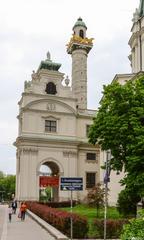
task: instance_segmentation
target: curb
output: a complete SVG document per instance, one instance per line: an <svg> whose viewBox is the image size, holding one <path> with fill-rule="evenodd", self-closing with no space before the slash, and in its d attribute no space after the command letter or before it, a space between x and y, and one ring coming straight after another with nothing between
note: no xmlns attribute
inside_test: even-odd
<svg viewBox="0 0 144 240"><path fill-rule="evenodd" d="M47 231L54 237L58 240L67 240L70 239L55 228L49 224L33 213L29 210L27 210L27 214L42 227Z"/></svg>

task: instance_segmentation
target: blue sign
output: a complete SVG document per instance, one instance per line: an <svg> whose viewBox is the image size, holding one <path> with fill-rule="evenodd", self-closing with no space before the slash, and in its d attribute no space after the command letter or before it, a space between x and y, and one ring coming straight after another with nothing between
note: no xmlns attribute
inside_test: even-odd
<svg viewBox="0 0 144 240"><path fill-rule="evenodd" d="M61 177L60 190L65 191L82 191L83 189L83 178L81 177L71 177L73 178L69 177Z"/></svg>

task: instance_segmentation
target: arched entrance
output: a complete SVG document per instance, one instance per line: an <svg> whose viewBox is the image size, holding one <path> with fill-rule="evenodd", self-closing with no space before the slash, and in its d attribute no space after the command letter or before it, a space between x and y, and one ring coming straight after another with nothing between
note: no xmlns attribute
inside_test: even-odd
<svg viewBox="0 0 144 240"><path fill-rule="evenodd" d="M60 171L58 166L55 162L51 161L45 161L40 165L39 172L39 199L43 201L59 201L59 179Z"/></svg>

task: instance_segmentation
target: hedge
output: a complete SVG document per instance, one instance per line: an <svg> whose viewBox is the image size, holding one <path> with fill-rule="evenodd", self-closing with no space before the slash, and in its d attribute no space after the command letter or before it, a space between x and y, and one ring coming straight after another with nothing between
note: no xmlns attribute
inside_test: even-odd
<svg viewBox="0 0 144 240"><path fill-rule="evenodd" d="M128 220L126 219L108 219L106 222L106 234L107 238L119 238L122 231L123 227L124 224L128 223ZM105 237L104 236L104 220L101 220L97 219L95 220L94 221L94 225L96 228L98 233L98 237L101 238Z"/></svg>
<svg viewBox="0 0 144 240"><path fill-rule="evenodd" d="M76 214L72 214L65 211L63 211L40 204L36 202L26 202L28 209L47 222L56 228L69 237L70 237L70 226L71 228L70 221L72 215L73 223L73 238L85 238L87 237L88 229L88 224L87 219Z"/></svg>
<svg viewBox="0 0 144 240"><path fill-rule="evenodd" d="M57 208L61 208L70 207L71 205L71 201L63 201L61 202L48 202L46 203L42 202L38 202L41 204L49 206L47 207ZM76 206L76 202L77 203L74 199L72 202L73 207Z"/></svg>

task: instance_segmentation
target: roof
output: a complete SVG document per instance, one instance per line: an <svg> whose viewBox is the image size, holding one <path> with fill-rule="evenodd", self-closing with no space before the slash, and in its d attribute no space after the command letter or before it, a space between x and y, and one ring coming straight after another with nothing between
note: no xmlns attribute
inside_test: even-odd
<svg viewBox="0 0 144 240"><path fill-rule="evenodd" d="M87 29L86 25L83 21L81 17L79 17L76 22L74 26L73 27L73 31L75 27L80 26L85 27Z"/></svg>
<svg viewBox="0 0 144 240"><path fill-rule="evenodd" d="M38 69L38 71L42 69L45 69L54 71L58 71L61 66L61 64L59 63L52 62L52 60L50 58L50 54L48 51L47 55L47 59L45 61L41 61L40 65Z"/></svg>

